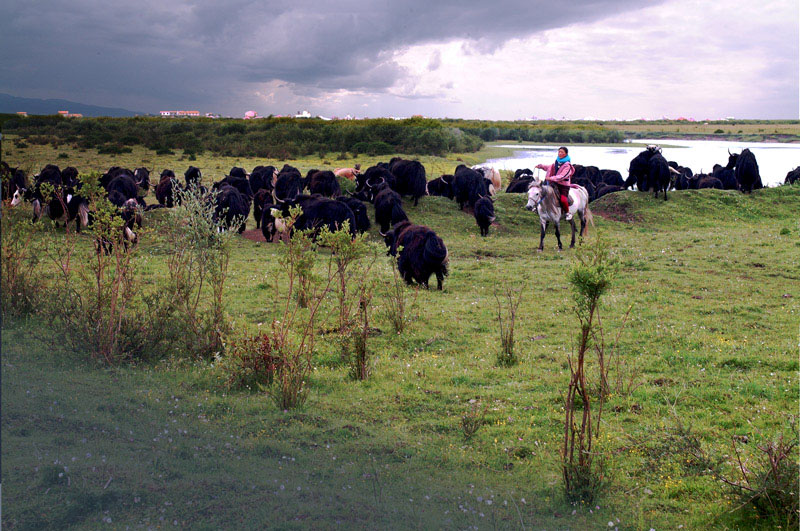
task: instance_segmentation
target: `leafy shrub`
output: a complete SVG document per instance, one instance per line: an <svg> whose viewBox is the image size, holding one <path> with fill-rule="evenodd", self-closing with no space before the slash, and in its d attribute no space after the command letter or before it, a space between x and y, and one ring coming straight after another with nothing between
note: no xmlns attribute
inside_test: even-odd
<svg viewBox="0 0 800 531"><path fill-rule="evenodd" d="M39 275L39 255L33 243L35 227L26 214L6 206L1 209L2 220L0 264L2 268L2 276L0 276L0 288L1 300L0 309L4 318L9 315L21 316L32 313L35 309L43 292Z"/></svg>
<svg viewBox="0 0 800 531"><path fill-rule="evenodd" d="M565 423L562 450L562 470L565 494L568 500L590 502L598 495L604 483L603 463L593 446L594 440L598 438L603 405L606 395L602 349L598 350L600 370L598 382L601 391L596 402L596 418L592 417L592 402L589 377L586 371L585 357L601 326L599 315L600 299L609 286L617 270L615 261L611 257L608 249L599 238L595 244L576 253L576 260L568 276L572 288L575 309L580 325L577 358L569 356L568 360L571 376L565 403Z"/></svg>
<svg viewBox="0 0 800 531"><path fill-rule="evenodd" d="M385 155L391 154L395 152L395 148L383 141L377 141L373 142L359 142L353 145L350 149L355 155L364 154L372 156Z"/></svg>

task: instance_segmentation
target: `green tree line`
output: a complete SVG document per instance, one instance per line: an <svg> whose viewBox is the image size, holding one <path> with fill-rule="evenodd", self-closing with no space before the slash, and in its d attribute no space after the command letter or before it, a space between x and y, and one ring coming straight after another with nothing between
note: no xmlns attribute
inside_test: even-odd
<svg viewBox="0 0 800 531"><path fill-rule="evenodd" d="M518 122L484 122L457 120L439 120L416 117L404 120L380 119L324 121L320 119L268 118L255 120L194 118L190 119L167 119L156 117L71 119L55 115L19 117L11 115L0 117L3 132L17 135L33 144L72 144L79 148L111 153L128 151L132 145L140 145L158 152L181 150L187 154L208 152L229 156L254 156L280 159L301 157L317 153L344 153L379 155L395 153L438 155L457 152L473 152L479 150L485 141L503 140L574 143L609 143L622 141L623 135L597 124L549 124Z"/></svg>

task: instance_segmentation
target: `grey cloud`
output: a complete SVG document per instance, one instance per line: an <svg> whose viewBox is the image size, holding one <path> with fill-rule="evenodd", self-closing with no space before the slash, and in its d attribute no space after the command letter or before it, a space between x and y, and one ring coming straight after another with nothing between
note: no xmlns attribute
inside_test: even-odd
<svg viewBox="0 0 800 531"><path fill-rule="evenodd" d="M569 24L594 20L661 1L585 0L563 4L543 0L486 2L482 0L436 2L413 0L378 3L367 0L332 2L279 0L264 2L241 0L221 4L211 0L175 0L122 3L93 0L49 0L34 2L16 0L6 7L0 25L0 59L9 75L0 80L0 90L27 96L61 96L101 104L162 106L182 104L216 106L242 96L248 84L283 80L298 88L385 92L407 73L393 59L393 52L412 45L466 39L473 53L490 53L510 39ZM429 67L438 67L438 59L433 57Z"/></svg>

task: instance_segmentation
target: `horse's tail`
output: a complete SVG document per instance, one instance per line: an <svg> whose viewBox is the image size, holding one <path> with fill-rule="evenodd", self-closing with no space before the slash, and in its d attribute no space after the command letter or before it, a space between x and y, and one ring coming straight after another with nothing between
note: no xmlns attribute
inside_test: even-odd
<svg viewBox="0 0 800 531"><path fill-rule="evenodd" d="M593 217L591 211L587 205L584 212L584 217L586 221L584 225L583 230L580 236L587 236L588 232L588 225L591 224L594 228Z"/></svg>

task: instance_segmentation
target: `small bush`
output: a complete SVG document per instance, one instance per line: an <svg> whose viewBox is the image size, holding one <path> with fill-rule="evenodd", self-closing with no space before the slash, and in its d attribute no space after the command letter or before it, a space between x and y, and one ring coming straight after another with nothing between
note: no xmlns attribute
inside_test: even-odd
<svg viewBox="0 0 800 531"><path fill-rule="evenodd" d="M70 156L66 153L60 153L58 156L59 159L68 159L69 157Z"/></svg>
<svg viewBox="0 0 800 531"><path fill-rule="evenodd" d="M123 146L119 144L105 144L98 147L97 150L98 154L118 154L131 153L133 148Z"/></svg>
<svg viewBox="0 0 800 531"><path fill-rule="evenodd" d="M168 148L164 147L161 147L156 149L156 154L159 155L175 155L175 152Z"/></svg>
<svg viewBox="0 0 800 531"><path fill-rule="evenodd" d="M271 384L279 367L279 360L274 351L274 342L268 334L262 333L251 336L246 336L232 339L226 346L226 353L217 357L217 367L223 380L223 384L227 389L248 390L253 391Z"/></svg>
<svg viewBox="0 0 800 531"><path fill-rule="evenodd" d="M725 132L721 129L716 129L714 132L714 134L722 134Z"/></svg>
<svg viewBox="0 0 800 531"><path fill-rule="evenodd" d="M500 334L501 344L501 348L497 355L497 364L502 367L510 367L514 365L519 361L514 349L514 331L517 319L518 308L521 302L522 294L526 291L520 287L515 287L504 283L501 293L496 292L494 294L497 306L497 320Z"/></svg>
<svg viewBox="0 0 800 531"><path fill-rule="evenodd" d="M407 299L407 293L411 290L407 290L404 282L397 268L397 261L393 257L389 257L389 262L392 269L392 280L386 284L387 291L385 297L385 302L383 306L383 314L392 326L395 334L401 334L413 321L408 311L415 306L419 290L415 288L411 300Z"/></svg>
<svg viewBox="0 0 800 531"><path fill-rule="evenodd" d="M798 440L796 425L792 422L792 439L787 441L781 433L778 438L756 446L759 453L755 456L755 463L747 467L747 460L743 461L738 448L734 445L738 468L738 480L721 479L729 486L733 495L738 498L739 504L735 509L744 519L753 521L747 523L770 523L776 527L784 527L790 529L797 529L800 518L800 477L798 473L798 460L797 456Z"/></svg>
<svg viewBox="0 0 800 531"><path fill-rule="evenodd" d="M358 301L357 320L356 326L350 327L350 336L352 349L349 357L350 373L351 377L355 380L366 380L370 372L370 368L371 354L367 346L367 342L370 330L369 325L369 317L370 305L373 294L372 286L361 285Z"/></svg>
<svg viewBox="0 0 800 531"><path fill-rule="evenodd" d="M481 408L480 402L474 398L469 401L470 406L461 418L461 426L465 441L471 439L483 425L485 421L486 407Z"/></svg>

